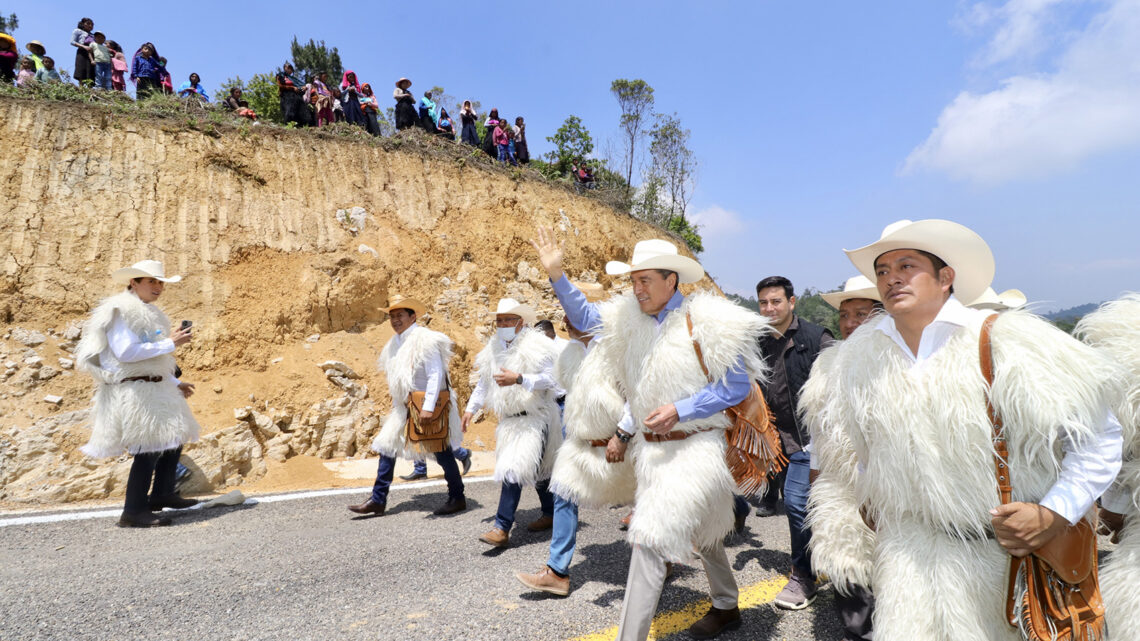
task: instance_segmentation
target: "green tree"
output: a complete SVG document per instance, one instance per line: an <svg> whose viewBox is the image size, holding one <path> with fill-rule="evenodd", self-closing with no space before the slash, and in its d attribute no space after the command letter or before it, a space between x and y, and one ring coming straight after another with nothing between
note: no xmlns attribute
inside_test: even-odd
<svg viewBox="0 0 1140 641"><path fill-rule="evenodd" d="M622 113L620 120L620 127L624 135L626 180L627 185L632 185L632 170L636 162L637 145L644 134L646 119L652 111L654 100L654 89L643 80L615 79L611 85L611 92L617 100Z"/></svg>
<svg viewBox="0 0 1140 641"><path fill-rule="evenodd" d="M688 203L695 185L696 160L694 155L688 146L690 131L682 127L677 115L657 115L655 126L650 132L650 141L651 174L660 181L662 195L671 216L686 216Z"/></svg>
<svg viewBox="0 0 1140 641"><path fill-rule="evenodd" d="M6 18L0 10L0 32L12 35L17 29L19 24L17 14L11 13Z"/></svg>
<svg viewBox="0 0 1140 641"><path fill-rule="evenodd" d="M228 97L231 88L237 87L242 89L243 97L257 114L260 119L283 124L283 119L274 74L261 73L253 75L248 83L244 82L240 77L231 78L226 80L215 93L214 98L216 102L221 102Z"/></svg>
<svg viewBox="0 0 1140 641"><path fill-rule="evenodd" d="M555 149L545 155L547 161L557 169L559 175L566 175L570 169L570 165L578 160L583 159L593 151L594 145L589 132L582 123L581 119L571 114L553 135L545 139L555 145Z"/></svg>
<svg viewBox="0 0 1140 641"><path fill-rule="evenodd" d="M703 240L698 231L698 226L693 224L683 215L669 217L664 227L665 229L678 235L682 238L691 251L695 253L703 252Z"/></svg>
<svg viewBox="0 0 1140 641"><path fill-rule="evenodd" d="M838 329L838 312L823 300L819 290L809 287L804 290L801 295L796 298L795 312L800 318L822 326L832 332L833 336L837 338L840 336ZM756 296L744 297L734 294L728 294L727 298L748 309L759 312Z"/></svg>
<svg viewBox="0 0 1140 641"><path fill-rule="evenodd" d="M317 41L311 39L305 44L300 43L295 35L290 46L292 62L297 73L307 81L315 77L321 72L328 72L330 81L339 82L344 71L337 47L328 48L323 40Z"/></svg>

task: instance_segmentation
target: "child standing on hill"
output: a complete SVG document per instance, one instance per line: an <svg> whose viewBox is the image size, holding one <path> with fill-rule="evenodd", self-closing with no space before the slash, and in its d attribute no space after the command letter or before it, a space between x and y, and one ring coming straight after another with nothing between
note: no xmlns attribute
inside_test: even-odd
<svg viewBox="0 0 1140 641"><path fill-rule="evenodd" d="M16 78L16 87L23 87L35 82L36 78L36 72L35 63L30 57L24 57L20 63L20 69Z"/></svg>
<svg viewBox="0 0 1140 641"><path fill-rule="evenodd" d="M112 52L106 44L105 34L96 31L93 35L93 42L89 45L89 49L94 67L94 84L96 89L111 90L111 68Z"/></svg>
<svg viewBox="0 0 1140 641"><path fill-rule="evenodd" d="M43 68L36 72L35 79L39 82L47 83L48 82L63 82L59 72L54 69L54 59L45 55L43 58Z"/></svg>
<svg viewBox="0 0 1140 641"><path fill-rule="evenodd" d="M112 51L111 70L111 85L114 90L126 92L125 74L129 68L121 47L116 41L107 41L108 48Z"/></svg>
<svg viewBox="0 0 1140 641"><path fill-rule="evenodd" d="M511 137L508 133L509 126L505 119L497 121L493 133L493 141L498 151L498 160L506 165L510 156L509 147L511 141Z"/></svg>

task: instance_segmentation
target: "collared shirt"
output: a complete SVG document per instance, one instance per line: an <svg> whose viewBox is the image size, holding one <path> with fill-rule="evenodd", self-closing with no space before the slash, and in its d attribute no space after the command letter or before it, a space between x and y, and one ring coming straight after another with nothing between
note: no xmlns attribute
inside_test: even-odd
<svg viewBox="0 0 1140 641"><path fill-rule="evenodd" d="M422 409L430 412L434 410L440 390L447 389L446 367L441 356L436 353L431 353L423 362L418 365L413 375L413 386L416 391L424 391L425 395ZM400 349L412 333L421 329L414 321L404 332L394 335L392 339L395 343L395 354Z"/></svg>
<svg viewBox="0 0 1140 641"><path fill-rule="evenodd" d="M1060 515L1072 524L1076 524L1113 482L1121 466L1123 441L1121 425L1113 413L1108 413L1099 433L1084 443L1074 443L1063 433L1061 439L1064 453L1059 478L1039 503ZM943 306L934 320L923 329L917 355L908 347L891 316L886 314L874 327L893 340L912 363L912 370L918 371L939 351L960 328L966 327L973 331L979 331L985 320L993 312L967 308L952 295Z"/></svg>
<svg viewBox="0 0 1140 641"><path fill-rule="evenodd" d="M689 397L673 402L680 422L708 417L744 401L751 389L751 380L745 369L743 355L733 368L729 369L724 378L710 383ZM552 284L554 291L572 325L593 332L602 325L596 304L589 303L584 294L579 290L564 276ZM671 312L680 308L685 298L677 290L661 311L654 315L658 329ZM645 427L635 422L627 401L624 415L618 426L627 433L642 431Z"/></svg>
<svg viewBox="0 0 1140 641"><path fill-rule="evenodd" d="M554 357L543 362L541 370L536 373L519 373L522 377L521 386L529 392L551 389L555 390L559 389L553 375ZM484 406L488 390L487 378L480 376L470 398L465 410L473 414L477 412ZM503 341L496 335L490 339L500 341L500 345L505 349L509 348L509 344Z"/></svg>
<svg viewBox="0 0 1140 641"><path fill-rule="evenodd" d="M110 327L107 332L107 345L99 354L100 368L111 374L118 373L124 363L132 363L175 352L176 347L172 339L162 337L159 331L152 335L141 336L130 330L122 315L116 312ZM170 379L176 385L180 384L171 371Z"/></svg>

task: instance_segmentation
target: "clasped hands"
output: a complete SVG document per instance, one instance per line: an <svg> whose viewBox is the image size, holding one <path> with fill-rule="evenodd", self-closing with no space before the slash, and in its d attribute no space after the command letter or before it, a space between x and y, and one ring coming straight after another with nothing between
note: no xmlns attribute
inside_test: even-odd
<svg viewBox="0 0 1140 641"><path fill-rule="evenodd" d="M663 435L671 431L679 421L679 416L673 403L659 407L651 412L643 422L644 426L654 433ZM609 441L606 448L606 462L614 463L623 461L628 444L623 442L614 435Z"/></svg>

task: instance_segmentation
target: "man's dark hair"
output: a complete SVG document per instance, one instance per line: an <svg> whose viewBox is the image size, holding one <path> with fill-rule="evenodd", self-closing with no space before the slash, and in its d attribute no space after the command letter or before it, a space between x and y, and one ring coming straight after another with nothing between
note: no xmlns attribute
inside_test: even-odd
<svg viewBox="0 0 1140 641"><path fill-rule="evenodd" d="M921 255L931 260L936 275L939 274L942 268L948 267L946 262L935 254L922 250L915 250ZM952 283L948 294L953 294L955 290Z"/></svg>
<svg viewBox="0 0 1140 641"><path fill-rule="evenodd" d="M760 281L756 286L756 291L758 295L764 289L775 287L780 287L784 290L786 298L791 299L794 295L794 287L790 280L782 276L770 276Z"/></svg>
<svg viewBox="0 0 1140 641"><path fill-rule="evenodd" d="M678 291L679 283L679 274L674 271L663 269L655 269L655 271L661 275L663 279L668 279L669 275L673 275L677 277L674 283L674 292Z"/></svg>
<svg viewBox="0 0 1140 641"><path fill-rule="evenodd" d="M554 328L553 323L549 320L543 319L535 323L534 327L545 332L554 332Z"/></svg>

